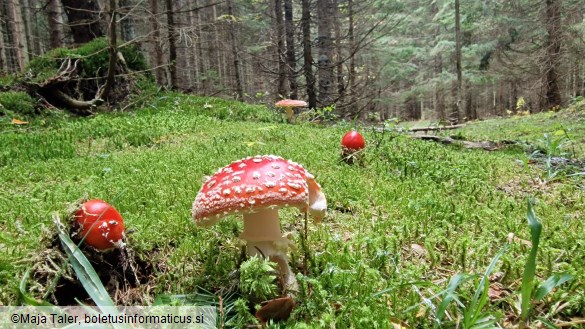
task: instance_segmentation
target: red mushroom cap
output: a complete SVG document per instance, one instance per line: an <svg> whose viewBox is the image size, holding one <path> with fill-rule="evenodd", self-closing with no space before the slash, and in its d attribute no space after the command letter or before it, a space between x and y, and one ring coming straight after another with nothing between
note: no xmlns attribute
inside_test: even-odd
<svg viewBox="0 0 585 329"><path fill-rule="evenodd" d="M93 199L82 204L81 209L77 210L74 217L81 228L81 238L85 237L84 242L93 247L99 250L104 250L112 248L120 244L124 237L124 232L125 228L123 219L119 212L112 206L102 200L97 199Z"/></svg>
<svg viewBox="0 0 585 329"><path fill-rule="evenodd" d="M363 149L365 146L365 141L363 137L359 132L355 131L351 131L346 133L343 137L341 141L342 146L347 149L353 151L357 151Z"/></svg>
<svg viewBox="0 0 585 329"><path fill-rule="evenodd" d="M326 208L326 202L318 184L314 181L314 177L299 164L274 155L263 155L238 160L219 170L205 181L198 194L193 204L193 217L198 225L212 225L224 216L237 212L247 213L269 208L274 209L289 206L296 207L302 210L309 210L314 218L319 221L324 215Z"/></svg>
<svg viewBox="0 0 585 329"><path fill-rule="evenodd" d="M305 107L308 105L305 101L299 100L283 99L285 100L281 100L276 103L275 102L275 106L280 107Z"/></svg>

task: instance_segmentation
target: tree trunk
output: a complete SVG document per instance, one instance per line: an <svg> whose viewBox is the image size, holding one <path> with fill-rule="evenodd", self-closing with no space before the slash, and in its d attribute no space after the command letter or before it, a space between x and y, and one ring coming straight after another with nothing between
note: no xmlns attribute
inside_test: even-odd
<svg viewBox="0 0 585 329"><path fill-rule="evenodd" d="M28 61L28 55L27 40L24 26L22 16L21 8L21 4L19 0L9 0L6 2L9 22L11 22L12 30L12 38L14 46L15 56L18 71L23 71Z"/></svg>
<svg viewBox="0 0 585 329"><path fill-rule="evenodd" d="M333 65L332 63L333 47L331 34L333 22L332 0L317 0L318 30L318 35L317 46L319 55L318 62L318 75L319 95L318 102L320 107L326 107L331 105L333 101Z"/></svg>
<svg viewBox="0 0 585 329"><path fill-rule="evenodd" d="M174 13L173 8L173 0L165 0L166 13L167 23L167 34L169 49L169 65L170 81L169 81L171 89L178 89L177 78L177 68L176 64L177 58L176 35L176 30Z"/></svg>
<svg viewBox="0 0 585 329"><path fill-rule="evenodd" d="M460 120L460 114L462 91L462 77L461 54L461 35L460 12L460 0L455 0L455 54L456 74L457 78L455 86L453 95L454 97L451 115L450 114L450 119L451 123L458 123Z"/></svg>
<svg viewBox="0 0 585 329"><path fill-rule="evenodd" d="M433 58L434 64L434 76L436 80L434 91L434 98L435 110L437 117L440 122L446 122L445 102L444 97L444 91L442 79L443 65L443 60L441 52L437 52ZM436 23L434 34L435 39L438 39L441 33L441 27L440 23ZM437 14L439 10L436 3L433 2L431 10L431 14L433 18Z"/></svg>
<svg viewBox="0 0 585 329"><path fill-rule="evenodd" d="M243 100L244 95L240 73L240 66L238 53L237 46L237 41L235 33L235 25L234 27L236 21L233 10L233 5L232 0L227 0L229 20L229 31L230 35L231 49L233 60L233 66L235 82L235 90L238 100Z"/></svg>
<svg viewBox="0 0 585 329"><path fill-rule="evenodd" d="M466 99L465 104L466 120L473 120L477 119L477 111L474 105L473 99L473 95L474 95L472 86L468 83L466 83L466 93L465 91Z"/></svg>
<svg viewBox="0 0 585 329"><path fill-rule="evenodd" d="M102 99L104 100L108 98L110 91L114 85L115 81L115 75L117 59L117 44L116 21L116 0L109 0L108 6L109 18L110 20L108 29L109 45L108 51L109 59L108 73L106 79L106 81L100 92L96 97L98 99Z"/></svg>
<svg viewBox="0 0 585 329"><path fill-rule="evenodd" d="M435 105L435 110L437 114L437 118L441 121L446 121L445 101L444 96L444 91L443 84L441 80L442 68L443 64L442 63L442 55L439 53L434 56L434 69L435 77L437 81L435 85L434 95Z"/></svg>
<svg viewBox="0 0 585 329"><path fill-rule="evenodd" d="M335 6L334 24L335 50L336 53L335 58L335 69L337 88L337 103L343 104L343 100L345 93L345 85L343 71L343 56L341 28L341 22L339 17L338 2L341 0L332 0Z"/></svg>
<svg viewBox="0 0 585 329"><path fill-rule="evenodd" d="M286 55L288 71L289 89L289 99L298 99L298 87L296 79L296 57L295 50L294 33L293 10L293 5L292 0L284 0L284 15L285 23L286 45Z"/></svg>
<svg viewBox="0 0 585 329"><path fill-rule="evenodd" d="M315 88L315 76L313 72L312 41L311 43L311 15L310 0L301 0L302 8L302 22L303 42L304 74L306 82L306 88L309 108L317 108L317 102Z"/></svg>
<svg viewBox="0 0 585 329"><path fill-rule="evenodd" d="M348 110L352 117L357 113L356 82L356 61L355 59L356 55L354 51L356 46L355 42L354 27L354 13L353 0L348 0L348 37L350 53L350 59L349 63L348 76L349 102Z"/></svg>
<svg viewBox="0 0 585 329"><path fill-rule="evenodd" d="M206 59L203 52L202 19L202 15L200 10L198 10L196 16L196 30L198 38L196 40L196 56L194 56L196 69L196 76L195 83L196 89L199 93L206 94L206 88L205 81L207 80L202 80L200 77L204 76L206 71ZM194 1L195 5L198 5L198 0Z"/></svg>
<svg viewBox="0 0 585 329"><path fill-rule="evenodd" d="M104 36L104 32L100 25L100 18L101 12L97 0L88 0L84 1L72 0L61 0L66 14L73 38L74 44L84 44L98 37Z"/></svg>
<svg viewBox="0 0 585 329"><path fill-rule="evenodd" d="M213 26L213 32L214 32L213 36L214 40L213 45L210 50L211 52L211 56L215 57L216 63L215 67L217 68L217 79L213 89L217 89L221 88L224 77L222 68L223 64L222 55L222 47L223 43L219 41L221 40L220 36L220 32L218 28L218 24L214 23ZM217 10L216 6L213 6L212 9L213 18L212 22L216 22L218 17Z"/></svg>
<svg viewBox="0 0 585 329"><path fill-rule="evenodd" d="M34 4L33 4L31 0L25 0L22 9L23 16L24 22L23 20L24 31L26 35L27 48L29 56L39 55L40 53L39 41L40 37L39 33L35 33L35 30L37 23L34 18L31 14L31 9ZM36 12L35 15L36 18Z"/></svg>
<svg viewBox="0 0 585 329"><path fill-rule="evenodd" d="M546 110L563 105L559 84L559 69L561 54L562 33L561 28L561 0L546 0L546 16L545 20L547 35L545 44L546 54L545 64L544 68L546 73L546 83L545 87L546 91L544 108L540 110Z"/></svg>
<svg viewBox="0 0 585 329"><path fill-rule="evenodd" d="M65 34L63 28L63 12L59 0L48 0L47 6L45 8L48 19L48 23L50 43L50 48L59 48L64 46L65 42Z"/></svg>
<svg viewBox="0 0 585 329"><path fill-rule="evenodd" d="M7 59L6 55L6 49L4 41L4 22L0 21L0 71L8 71ZM0 6L0 15L3 15L4 11L4 10L3 6Z"/></svg>
<svg viewBox="0 0 585 329"><path fill-rule="evenodd" d="M133 0L119 0L119 4L122 16L120 23L120 27L122 40L127 41L135 40L136 36L135 21L131 12L136 5Z"/></svg>
<svg viewBox="0 0 585 329"><path fill-rule="evenodd" d="M165 72L162 66L163 62L163 51L161 46L160 33L160 23L158 20L159 13L157 0L149 0L149 7L151 13L150 20L152 30L151 37L152 50L154 54L152 61L155 73L156 81L159 85L166 85Z"/></svg>
<svg viewBox="0 0 585 329"><path fill-rule="evenodd" d="M286 93L286 76L287 72L286 63L284 59L285 55L284 32L283 7L282 0L275 0L274 5L275 21L274 21L276 33L276 54L278 69L278 75L277 79L278 83L277 88L277 98L285 97Z"/></svg>

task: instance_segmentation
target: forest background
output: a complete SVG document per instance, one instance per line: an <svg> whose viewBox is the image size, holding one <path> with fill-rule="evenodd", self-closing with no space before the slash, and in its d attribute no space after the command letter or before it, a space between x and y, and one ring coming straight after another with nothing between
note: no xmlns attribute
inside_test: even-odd
<svg viewBox="0 0 585 329"><path fill-rule="evenodd" d="M0 72L36 75L27 64L53 49L78 46L108 35L110 44L120 50L134 45L145 57L147 70L160 86L197 94L219 96L250 102L270 104L282 98L307 100L310 108L321 108L333 118L360 118L365 120L382 121L398 117L407 120L432 119L454 123L480 118L527 111L536 112L558 108L580 99L585 93L585 66L582 61L585 50L585 3L579 0L445 1L266 0L262 1L214 0L177 1L97 0L6 0L0 7ZM107 35L112 26L117 33ZM72 97L84 98L80 93Z"/></svg>

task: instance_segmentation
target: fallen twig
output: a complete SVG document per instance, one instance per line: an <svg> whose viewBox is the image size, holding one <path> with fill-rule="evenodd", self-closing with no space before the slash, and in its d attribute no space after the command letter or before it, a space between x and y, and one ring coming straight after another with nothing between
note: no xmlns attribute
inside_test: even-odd
<svg viewBox="0 0 585 329"><path fill-rule="evenodd" d="M438 126L416 127L410 128L409 131L412 132L417 132L422 131L426 132L430 131L434 131L449 130L454 129L461 128L465 126L465 124L456 124L458 125Z"/></svg>
<svg viewBox="0 0 585 329"><path fill-rule="evenodd" d="M449 137L438 136L432 135L413 135L412 138L424 140L428 140L438 142L444 144L461 144L464 148L475 149L483 149L489 151L493 151L501 149L507 145L516 144L516 142L510 141L477 141L479 142L472 141L460 140Z"/></svg>

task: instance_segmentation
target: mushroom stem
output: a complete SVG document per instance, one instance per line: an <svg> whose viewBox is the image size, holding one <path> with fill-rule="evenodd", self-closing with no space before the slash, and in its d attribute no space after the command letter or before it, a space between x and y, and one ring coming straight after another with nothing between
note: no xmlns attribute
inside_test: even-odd
<svg viewBox="0 0 585 329"><path fill-rule="evenodd" d="M248 241L247 248L249 256L263 256L278 264L280 274L282 275L283 281L283 291L290 296L298 291L298 284L295 276L288 263L288 258L286 254L286 246L289 242L288 239L280 237L280 241L255 241L257 242Z"/></svg>
<svg viewBox="0 0 585 329"><path fill-rule="evenodd" d="M298 283L294 274L288 264L288 258L284 255L277 255L269 258L271 261L276 262L279 266L280 271L283 275L284 289L285 294L292 297L295 293L299 291Z"/></svg>
<svg viewBox="0 0 585 329"><path fill-rule="evenodd" d="M278 214L278 209L272 209L268 208L252 213L246 213L243 215L244 225L244 231L241 233L240 238L247 241L247 250L249 256L263 256L278 264L280 272L283 278L285 292L298 291L298 284L295 276L288 264L287 252L290 241L282 236Z"/></svg>
<svg viewBox="0 0 585 329"><path fill-rule="evenodd" d="M288 122L291 123L292 123L294 114L292 107L286 107L285 110Z"/></svg>
<svg viewBox="0 0 585 329"><path fill-rule="evenodd" d="M278 214L278 209L266 209L251 213L246 213L243 215L244 229L240 236L240 238L249 242L270 241L276 241L282 239L282 232L281 232Z"/></svg>

